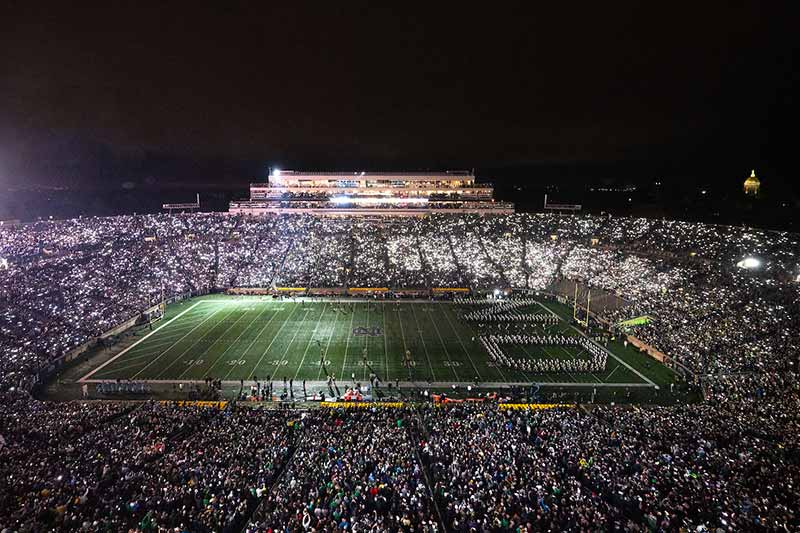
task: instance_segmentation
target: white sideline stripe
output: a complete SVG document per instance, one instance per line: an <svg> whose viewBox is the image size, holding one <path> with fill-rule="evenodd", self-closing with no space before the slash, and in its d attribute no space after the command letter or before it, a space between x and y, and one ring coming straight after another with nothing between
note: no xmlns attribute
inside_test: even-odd
<svg viewBox="0 0 800 533"><path fill-rule="evenodd" d="M159 342L156 342L145 347L143 346L131 351L130 353L138 353L143 350L149 352L154 349L174 343L174 339L178 338L178 336L164 336L160 338Z"/></svg>
<svg viewBox="0 0 800 533"><path fill-rule="evenodd" d="M540 301L536 300L536 303L544 309L549 313L559 318L559 320L561 320L559 315L543 304Z"/></svg>
<svg viewBox="0 0 800 533"><path fill-rule="evenodd" d="M148 357L152 356L152 352L148 352L141 355L137 355L132 357L128 357L124 362L130 362L142 359ZM134 352L130 352L128 353L132 353ZM119 369L114 369L117 370Z"/></svg>
<svg viewBox="0 0 800 533"><path fill-rule="evenodd" d="M134 379L152 364L161 358L165 354L187 337L198 328L219 312L219 309L216 309L207 315L207 317L174 343L170 347L163 351L129 379ZM211 329L203 333L175 358L163 369L157 374L156 379L199 343L213 330L219 325L225 323L225 319L234 313L224 316L218 323L212 325ZM203 353L207 352L207 347Z"/></svg>
<svg viewBox="0 0 800 533"><path fill-rule="evenodd" d="M211 347L220 341L227 341L224 338L225 334L232 329L237 323L249 314L246 312L234 321L222 334L209 344L203 352L196 357L200 358L203 357L207 354ZM208 368L211 369L219 360L233 345L242 335L247 329L246 327L234 340L230 342L226 348ZM184 374L192 368L190 365L179 374L178 379L182 378ZM207 370L203 376L208 377ZM168 367L163 370L166 371Z"/></svg>
<svg viewBox="0 0 800 533"><path fill-rule="evenodd" d="M131 368L133 368L137 367L142 364L146 362L144 361L139 361L139 362L124 366L111 370L111 372L117 372ZM97 378L100 379L104 379L102 378Z"/></svg>
<svg viewBox="0 0 800 533"><path fill-rule="evenodd" d="M160 330L164 327L177 319L198 305L202 304L205 301L199 301L194 304L170 320L163 324L157 329L149 333L130 346L121 351L121 352L90 372L78 380L80 382L85 382L93 375L125 354L130 350Z"/></svg>
<svg viewBox="0 0 800 533"><path fill-rule="evenodd" d="M426 389L435 388L447 388L454 384L465 389L468 385L481 388L489 388L538 385L547 387L551 386L569 388L589 388L593 387L612 388L626 387L631 388L651 388L651 385L644 383L624 383L558 382L527 381L505 382L501 381L491 382L442 382L430 382L422 381L400 381L399 386L404 389L409 387ZM173 380L146 379L144 380L134 380L138 383L163 384L177 384L181 383L188 384L194 383L203 384L204 380ZM322 388L327 387L327 381L307 381L307 388ZM118 380L114 379L91 379L84 381L88 383L114 383ZM235 386L240 385L240 380L224 380L222 385ZM250 377L242 381L251 381Z"/></svg>
<svg viewBox="0 0 800 533"><path fill-rule="evenodd" d="M170 334L166 335L162 338L166 339L167 338L177 337L189 330L197 324L194 322L190 322L187 326L173 329L170 330Z"/></svg>
<svg viewBox="0 0 800 533"><path fill-rule="evenodd" d="M577 332L604 351L619 362L619 364L624 366L642 379L647 382L647 386L654 387L658 390L660 387L647 377L637 370L618 357L612 352L607 349L592 339L590 338L577 328L574 326L570 326Z"/></svg>
<svg viewBox="0 0 800 533"><path fill-rule="evenodd" d="M152 364L161 358L166 353L191 334L195 330L206 322L220 310L215 309L206 316L205 318L179 339L173 343L166 349L162 351L156 357L151 360L135 374L128 379L134 379ZM178 357L183 355L205 336L205 334L203 334L185 350ZM174 359L170 365L174 363L178 359Z"/></svg>
<svg viewBox="0 0 800 533"><path fill-rule="evenodd" d="M637 370L633 368L610 351L586 335L579 329L573 325L570 325L570 327L584 337L604 351L609 355L618 361L618 363L624 366L648 383L644 386L655 387L657 390L661 388L647 377ZM551 314L558 316L556 313L537 300L537 303ZM594 379L597 379L596 375Z"/></svg>

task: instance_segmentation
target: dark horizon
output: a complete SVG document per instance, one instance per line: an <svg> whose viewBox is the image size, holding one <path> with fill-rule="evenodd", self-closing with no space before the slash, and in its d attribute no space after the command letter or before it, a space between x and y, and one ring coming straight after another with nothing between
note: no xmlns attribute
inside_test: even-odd
<svg viewBox="0 0 800 533"><path fill-rule="evenodd" d="M265 177L267 168L395 170L469 168L502 187L537 190L554 185L586 190L597 184L647 186L656 180L687 193L703 187L733 196L752 168L760 175L766 197L798 205L799 190L791 124L797 90L796 41L783 3L703 4L690 9L594 5L571 11L520 4L476 12L439 6L422 10L370 6L326 6L319 8L208 6L154 9L115 6L39 8L14 1L4 9L0 42L5 52L0 95L0 191L39 188L108 193L134 189L220 188L243 197L248 181Z"/></svg>

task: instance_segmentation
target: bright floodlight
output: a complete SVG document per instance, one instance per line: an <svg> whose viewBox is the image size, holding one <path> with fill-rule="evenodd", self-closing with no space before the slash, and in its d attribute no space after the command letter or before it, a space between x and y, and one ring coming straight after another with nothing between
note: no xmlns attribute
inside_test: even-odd
<svg viewBox="0 0 800 533"><path fill-rule="evenodd" d="M273 168L273 175L276 176L280 176L281 170L279 168L275 168L274 170Z"/></svg>
<svg viewBox="0 0 800 533"><path fill-rule="evenodd" d="M494 295L497 296L500 294L500 290L498 289L494 289Z"/></svg>
<svg viewBox="0 0 800 533"><path fill-rule="evenodd" d="M737 263L737 267L745 269L755 269L761 266L761 261L754 257L747 257Z"/></svg>

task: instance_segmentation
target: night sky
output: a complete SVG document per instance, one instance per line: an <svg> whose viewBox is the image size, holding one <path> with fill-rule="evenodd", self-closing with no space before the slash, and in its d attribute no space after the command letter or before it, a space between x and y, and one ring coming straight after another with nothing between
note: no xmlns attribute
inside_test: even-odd
<svg viewBox="0 0 800 533"><path fill-rule="evenodd" d="M776 187L792 188L797 169L791 116L798 87L794 19L780 1L710 3L594 2L557 8L538 2L488 2L476 11L464 3L434 8L433 4L321 2L302 10L288 2L260 2L245 8L191 5L145 10L136 2L84 7L68 1L48 8L11 0L0 8L0 185L41 184L65 186L110 185L143 177L163 183L248 179L268 165L310 169L479 168L502 175L502 169L522 169L530 181L558 180L560 169L613 169L616 163L648 180L661 173L666 180L692 178L740 183L752 167Z"/></svg>

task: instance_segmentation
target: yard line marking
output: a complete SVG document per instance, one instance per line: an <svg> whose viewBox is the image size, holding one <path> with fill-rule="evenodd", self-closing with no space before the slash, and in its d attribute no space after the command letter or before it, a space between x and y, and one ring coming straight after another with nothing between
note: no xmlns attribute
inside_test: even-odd
<svg viewBox="0 0 800 533"><path fill-rule="evenodd" d="M398 321L400 325L402 341L403 341L404 352L403 356L405 356L405 352L409 350L408 349L405 336L404 334L404 330L402 322L402 316L398 313L400 312L399 303L397 303L398 308L395 310L398 314Z"/></svg>
<svg viewBox="0 0 800 533"><path fill-rule="evenodd" d="M277 315L280 313L280 309L275 309L273 314L270 318L261 328L258 332L255 337L248 346L242 353L243 358L256 342L263 332ZM225 378L227 378L233 369L233 366L229 371ZM266 309L272 310L268 305Z"/></svg>
<svg viewBox="0 0 800 533"><path fill-rule="evenodd" d="M304 308L303 309L305 313L303 316L303 322L300 326L296 327L291 339L289 343L288 343L284 352L282 355L280 360L283 360L287 356L289 349L295 340L297 335L302 328L302 325L305 321L308 315L310 309ZM285 380L285 375L284 378Z"/></svg>
<svg viewBox="0 0 800 533"><path fill-rule="evenodd" d="M159 331L163 327L176 320L204 301L200 301L189 307L156 329L152 331L128 347L123 350L118 354L107 361L78 380L79 382L83 382L105 367L110 364L147 339Z"/></svg>
<svg viewBox="0 0 800 533"><path fill-rule="evenodd" d="M338 318L334 318L334 323L331 328L325 350L321 357L321 361L327 361L327 354L329 350L330 344L338 322ZM323 369L324 362L322 362L318 371L317 378L318 382L322 373ZM340 313L336 313L337 315Z"/></svg>
<svg viewBox="0 0 800 533"><path fill-rule="evenodd" d="M289 321L301 304L301 302L297 302L290 314L283 322L278 330L264 351L256 364L253 369L248 376L249 381L255 373L256 370L260 365L264 357L286 324Z"/></svg>
<svg viewBox="0 0 800 533"><path fill-rule="evenodd" d="M120 362L127 363L145 358L153 356L151 352L148 352L141 355L137 355L133 357L128 357L124 360ZM119 369L114 369L115 371ZM129 354L131 353L130 351Z"/></svg>
<svg viewBox="0 0 800 533"><path fill-rule="evenodd" d="M574 330L594 344L609 355L618 361L622 365L634 373L646 382L650 386L655 387L657 390L661 388L653 382L653 381L621 359L612 352L592 339L590 338L577 328L575 326L571 326Z"/></svg>
<svg viewBox="0 0 800 533"><path fill-rule="evenodd" d="M256 315L251 321L234 340L230 342L222 353L217 357L213 363L209 366L204 374L204 379L208 377L210 372L227 352L229 351L242 336L259 317L263 312L263 310L256 314ZM234 322L230 329L240 320L249 314L246 309L245 314ZM224 332L220 337L220 339L224 336ZM227 329L225 333L227 333Z"/></svg>
<svg viewBox="0 0 800 533"><path fill-rule="evenodd" d="M455 366L452 365L452 360L446 345L442 337L435 320L429 320L429 322L433 323L435 329L441 345L444 349L445 354L448 360L451 364L450 366L453 372L456 381L458 381L459 377L455 369Z"/></svg>
<svg viewBox="0 0 800 533"><path fill-rule="evenodd" d="M367 354L367 357L369 357L368 347L369 343L369 339L370 335L368 333L365 337L365 341L364 350ZM369 321L370 311L370 304L368 301L367 306L367 319L366 328L370 327ZM367 368L366 363L364 363L362 378L362 382L366 380L366 376ZM362 355L362 362L363 360L363 353Z"/></svg>
<svg viewBox="0 0 800 533"><path fill-rule="evenodd" d="M347 355L352 334L352 327L356 309L357 304L353 304L353 310L351 314L351 318L350 325L348 332L348 336L346 342L346 347L342 367L342 371L340 377L344 375L346 362L347 360Z"/></svg>
<svg viewBox="0 0 800 533"><path fill-rule="evenodd" d="M561 321L562 321L559 315L552 310L548 307L541 303L540 301L536 300L536 303L541 307L551 314L558 317L560 322Z"/></svg>
<svg viewBox="0 0 800 533"><path fill-rule="evenodd" d="M134 368L138 366L144 362L140 360L140 362L128 365L127 365L109 370L109 372L114 373L131 368ZM112 376L110 376L110 379L117 379ZM98 379L105 379L102 377L98 376Z"/></svg>
<svg viewBox="0 0 800 533"><path fill-rule="evenodd" d="M381 302L383 318L383 326L384 348L385 374L385 379L389 380L389 374L388 351L388 332L386 324L386 315L385 302Z"/></svg>
<svg viewBox="0 0 800 533"><path fill-rule="evenodd" d="M201 335L186 349L177 357L173 358L171 362L156 375L155 379L157 379L177 362L182 357L209 335L218 325L223 324L224 320L231 315L235 311L232 311L219 322L215 324L207 331ZM219 340L219 336L213 340L211 342L200 355L204 354L208 351L209 347ZM170 348L157 357L159 358L171 348ZM183 376L183 371L178 377L179 380ZM211 316L215 315L218 311L214 311ZM145 366L140 372L144 370Z"/></svg>
<svg viewBox="0 0 800 533"><path fill-rule="evenodd" d="M610 383L560 382L545 381L547 382L533 382L547 386L555 386L569 388L610 387L647 388L652 388L651 385L644 383ZM459 387L475 386L482 388L504 386L529 386L532 382L528 380L526 381L504 382L493 381L477 383L477 385L473 382L431 382L430 386L434 388L444 388L455 384ZM150 383L166 384L191 383L203 384L202 380L168 380L138 380ZM419 388L419 382L413 381L399 381L398 384L400 388ZM322 388L326 386L328 382L322 381L312 381L307 383L307 388ZM115 382L117 379L90 379L85 383L108 383ZM239 380L229 381L223 381L223 385L234 386L239 384Z"/></svg>
<svg viewBox="0 0 800 533"><path fill-rule="evenodd" d="M606 375L606 380L608 383L608 381L613 374L619 369L621 365L617 365L611 372L607 377Z"/></svg>
<svg viewBox="0 0 800 533"><path fill-rule="evenodd" d="M327 305L327 301L323 306L322 312L319 317L317 323L304 351L301 361L297 368L296 372L293 379L296 380L298 376L303 364L309 348L316 335L323 316L325 312Z"/></svg>
<svg viewBox="0 0 800 533"><path fill-rule="evenodd" d="M414 317L418 329L418 333L422 342L422 343L431 374L432 379L433 381L433 369L429 353L423 336L422 335L421 330L418 319L415 312L414 307L412 307L412 313Z"/></svg>
<svg viewBox="0 0 800 533"><path fill-rule="evenodd" d="M479 381L484 381L478 370L474 362L469 353L466 349L464 345L460 335L455 328L451 319L447 311L451 308L444 308L443 314L444 314L452 331L455 333L460 345L467 356ZM505 379L505 377L502 378Z"/></svg>
<svg viewBox="0 0 800 533"><path fill-rule="evenodd" d="M588 340L597 346L624 366L642 379L650 386L660 389L660 387L642 373L632 367L609 350L592 339L575 326L570 324L569 327ZM552 314L558 316L555 312L550 309L537 300L538 304Z"/></svg>

